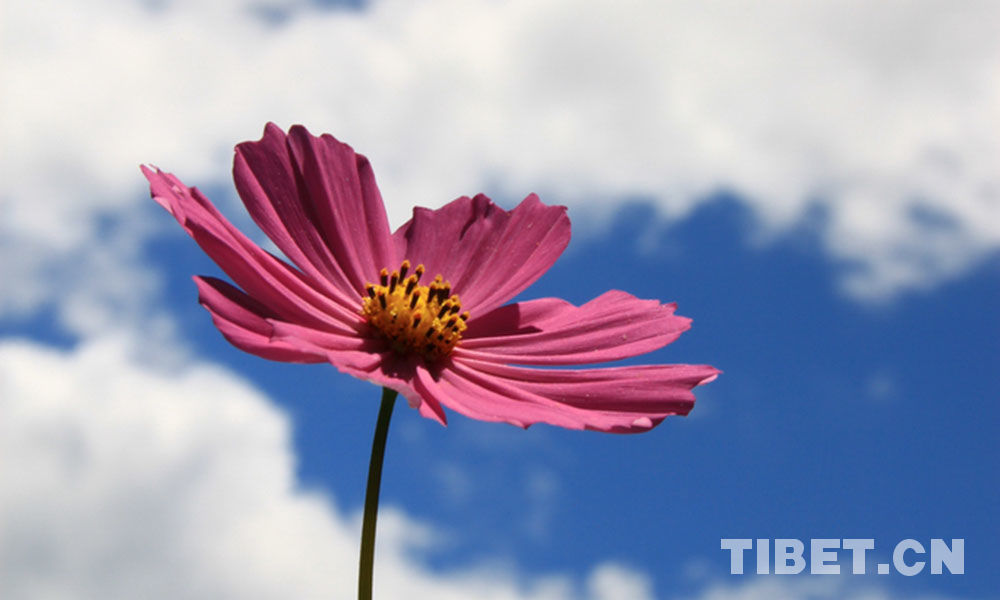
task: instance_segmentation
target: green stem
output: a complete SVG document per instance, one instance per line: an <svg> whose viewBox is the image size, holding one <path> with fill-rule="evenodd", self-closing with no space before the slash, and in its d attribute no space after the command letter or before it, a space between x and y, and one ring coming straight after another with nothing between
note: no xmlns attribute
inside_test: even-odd
<svg viewBox="0 0 1000 600"><path fill-rule="evenodd" d="M383 459L390 420L397 392L384 387L373 441L369 469L363 517L359 570L358 596L359 600L372 600L372 579L374 563L374 549L376 525Z"/></svg>

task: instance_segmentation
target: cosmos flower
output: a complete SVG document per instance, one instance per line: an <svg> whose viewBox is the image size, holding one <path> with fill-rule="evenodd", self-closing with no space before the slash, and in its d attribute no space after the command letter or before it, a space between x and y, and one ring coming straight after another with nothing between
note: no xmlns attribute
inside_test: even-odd
<svg viewBox="0 0 1000 600"><path fill-rule="evenodd" d="M650 352L674 341L690 326L690 320L676 315L674 306L612 290L580 306L553 297L504 305L542 275L556 260L571 239L566 207L545 205L532 193L510 212L500 208L483 195L459 198L438 209L414 208L412 219L392 233L369 161L329 135L315 137L299 125L286 132L269 123L261 140L237 145L233 171L236 188L251 217L284 255L282 259L262 249L232 225L202 193L161 170L143 166L154 199L168 210L234 283L211 277L195 277L201 302L224 337L241 350L271 360L302 363L329 362L339 370L399 392L424 416L446 424L444 406L475 419L506 422L525 427L538 422L569 428L619 432L644 432L671 415L686 415L694 405L693 387L713 380L719 371L706 365L663 365L580 368L575 366L612 361Z"/></svg>

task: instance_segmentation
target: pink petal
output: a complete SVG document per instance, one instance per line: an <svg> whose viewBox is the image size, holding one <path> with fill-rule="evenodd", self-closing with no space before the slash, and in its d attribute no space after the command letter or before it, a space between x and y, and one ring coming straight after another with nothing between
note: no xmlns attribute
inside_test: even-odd
<svg viewBox="0 0 1000 600"><path fill-rule="evenodd" d="M268 323L269 311L262 305L231 285L218 279L205 277L194 277L199 291L199 301L211 314L214 324L228 341L241 350L266 359L285 362L315 363L322 362L327 358L323 354L294 348L288 344L281 341L272 339L272 326Z"/></svg>
<svg viewBox="0 0 1000 600"><path fill-rule="evenodd" d="M273 329L272 338L300 351L324 356L329 363L344 373L395 390L406 398L410 406L417 409L422 416L433 419L444 425L447 421L442 406L431 396L421 391L419 381L427 372L422 360L414 357L402 357L387 348L382 340L377 338L358 338L346 343L342 338L289 323L269 321Z"/></svg>
<svg viewBox="0 0 1000 600"><path fill-rule="evenodd" d="M284 132L272 123L268 123L261 141L238 144L234 158L233 174L236 187L250 215L265 233L290 260L333 295L354 300L358 294L337 258L332 254L318 227L320 220L318 214L325 207L319 206L300 188L301 170L292 158ZM355 160L353 152L346 145L344 155L338 158L354 167Z"/></svg>
<svg viewBox="0 0 1000 600"><path fill-rule="evenodd" d="M289 131L287 142L296 175L296 183L300 202L309 209L307 214L317 225L324 241L342 268L357 294L363 293L365 284L376 281L380 270L397 266L395 249L384 206L370 163L364 156L355 154L352 148L327 134L315 138L303 126L293 126Z"/></svg>
<svg viewBox="0 0 1000 600"><path fill-rule="evenodd" d="M327 295L311 277L298 271L279 259L261 249L238 230L195 188L188 188L172 175L142 167L143 172L150 182L152 197L170 212L211 258L249 295L283 320L307 324L319 328L336 327L343 323L355 320L359 301Z"/></svg>
<svg viewBox="0 0 1000 600"><path fill-rule="evenodd" d="M471 418L492 422L505 422L525 428L534 423L543 422L572 429L586 428L587 418L586 412L569 407L562 407L545 398L513 388L500 380L473 372L463 372L460 367L442 369L436 378L426 373L416 382L418 391L425 397Z"/></svg>
<svg viewBox="0 0 1000 600"><path fill-rule="evenodd" d="M558 299L543 299L503 306L470 321L461 344L455 351L457 356L503 363L542 365L584 364L616 360L649 352L671 343L690 327L690 319L675 315L676 304L662 305L656 300L642 300L622 291L612 290L579 307Z"/></svg>
<svg viewBox="0 0 1000 600"><path fill-rule="evenodd" d="M352 330L336 331L320 330L296 324L269 318L268 322L271 327L273 339L289 343L296 347L308 350L312 352L324 353L330 351L359 351L371 354L380 354L386 351L386 343L379 338L370 336L367 324L361 323L359 327L362 331Z"/></svg>
<svg viewBox="0 0 1000 600"><path fill-rule="evenodd" d="M510 299L530 285L553 264L569 242L570 226L565 207L544 205L533 193L512 211L503 211L482 194L472 198L462 197L436 210L415 207L412 219L395 232L396 252L400 258L407 258L414 264L424 263L429 277L441 274L452 286L452 290L460 296L463 308L475 314L484 313Z"/></svg>
<svg viewBox="0 0 1000 600"><path fill-rule="evenodd" d="M639 366L577 370L532 369L454 358L449 367L442 370L437 380L425 385L439 402L467 416L487 421L504 421L524 427L539 422L564 427L622 433L645 431L660 423L666 416L687 414L695 403L691 388L716 378L718 371L710 366L676 365Z"/></svg>

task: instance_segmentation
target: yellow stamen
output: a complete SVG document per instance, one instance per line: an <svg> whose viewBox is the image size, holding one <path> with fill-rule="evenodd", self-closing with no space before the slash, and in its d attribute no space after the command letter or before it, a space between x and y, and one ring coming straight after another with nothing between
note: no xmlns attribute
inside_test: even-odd
<svg viewBox="0 0 1000 600"><path fill-rule="evenodd" d="M367 284L361 312L366 319L390 344L394 351L400 354L418 353L428 360L436 360L450 353L460 339L467 326L468 311L462 313L459 296L451 294L451 286L439 273L427 287L417 284L425 270L422 264L417 265L412 274L406 277L411 265L408 260L404 260L399 269L390 273L387 269L383 268L380 273L380 285Z"/></svg>

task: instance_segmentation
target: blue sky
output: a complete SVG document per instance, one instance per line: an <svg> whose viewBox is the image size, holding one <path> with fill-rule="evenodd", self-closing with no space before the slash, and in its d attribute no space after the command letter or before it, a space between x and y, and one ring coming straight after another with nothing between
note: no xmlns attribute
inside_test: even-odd
<svg viewBox="0 0 1000 600"><path fill-rule="evenodd" d="M575 236L564 256L523 298L557 296L581 303L611 288L677 303L694 327L673 344L634 363L711 363L725 374L698 390L696 409L643 435L625 436L479 423L452 413L445 429L398 404L386 458L375 592L385 597L634 600L653 598L992 598L1000 584L996 521L1000 328L999 118L1000 46L985 24L999 16L993 4L880 6L842 4L766 5L752 24L738 1L709 12L697 3L587 3L582 11L569 2L373 2L348 11L303 1L142 4L102 0L86 13L50 0L3 19L3 74L13 92L0 99L3 155L0 240L0 596L16 598L351 598L360 507L379 390L326 367L271 363L237 351L222 339L198 304L191 275L220 273L147 194L136 165L152 162L203 188L239 226L253 230L227 180L233 144L258 137L266 120L333 133L371 158L393 223L401 224L414 204L438 206L456 196L484 191L509 208L530 191L569 207ZM870 570L902 539L965 538L965 575L732 576L720 538L874 538Z"/></svg>
<svg viewBox="0 0 1000 600"><path fill-rule="evenodd" d="M899 539L966 538L966 576L895 576L885 584L903 594L928 590L949 597L988 597L998 583L989 566L998 555L988 542L998 532L990 517L997 490L995 426L1000 385L990 369L997 357L1000 321L989 309L999 290L995 261L932 293L911 294L879 307L860 304L836 292L837 269L800 230L756 249L747 241L747 215L729 199L719 198L684 221L656 231L657 247L641 251L626 241L649 228L650 208L628 206L604 235L572 246L564 257L525 297L560 295L580 303L610 287L680 303L680 313L695 319L691 332L644 362L709 362L722 368L726 375L698 392L699 402L690 418L672 420L647 435L625 437L563 431L541 426L526 431L453 417L445 431L403 408L396 413L388 456L383 501L428 520L448 536L448 542L425 557L437 569L489 560L510 561L529 571L586 573L587 567L609 557L644 570L664 595L695 590L709 577L726 579L730 557L718 549L720 537L875 538L882 562ZM360 508L377 389L321 367L272 364L231 351L199 312L186 309L185 332L204 354L248 375L293 416L302 483L330 490L349 507ZM191 296L179 272L176 294Z"/></svg>

